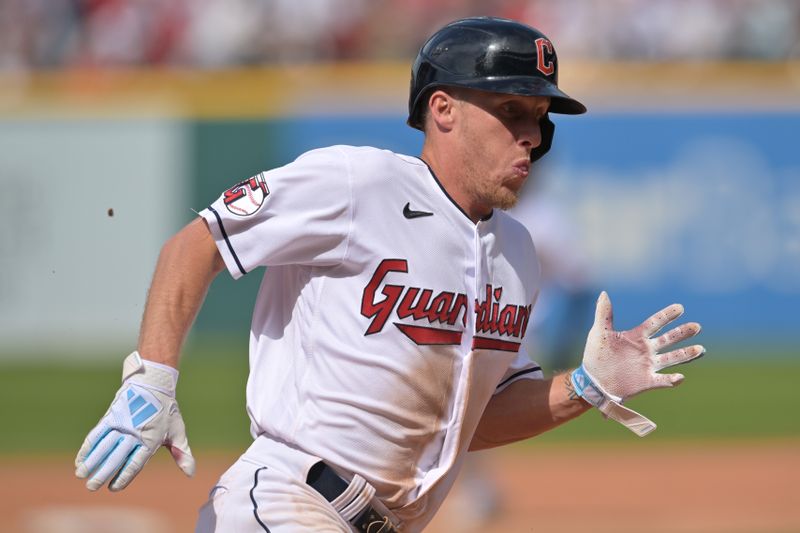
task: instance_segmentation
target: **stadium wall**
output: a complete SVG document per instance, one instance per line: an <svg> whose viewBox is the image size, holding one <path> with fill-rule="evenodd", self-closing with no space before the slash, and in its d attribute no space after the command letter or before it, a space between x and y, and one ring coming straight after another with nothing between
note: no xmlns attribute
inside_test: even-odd
<svg viewBox="0 0 800 533"><path fill-rule="evenodd" d="M408 64L353 64L223 71L135 71L73 72L0 77L0 204L4 218L0 234L0 358L133 344L148 282L161 242L229 186L263 169L287 163L307 149L330 144L368 144L413 154L420 150L422 135L404 125ZM591 113L583 117L557 117L557 143L539 170L547 190L577 224L576 245L588 251L593 285L609 290L616 303L618 324L626 328L664 304L679 300L706 328L705 337L735 343L790 342L793 312L800 300L800 158L795 146L800 129L799 64L741 63L737 64L638 64L578 65L562 73L562 87L588 104ZM245 335L260 273L235 283L223 276L215 282L196 327L198 333Z"/></svg>

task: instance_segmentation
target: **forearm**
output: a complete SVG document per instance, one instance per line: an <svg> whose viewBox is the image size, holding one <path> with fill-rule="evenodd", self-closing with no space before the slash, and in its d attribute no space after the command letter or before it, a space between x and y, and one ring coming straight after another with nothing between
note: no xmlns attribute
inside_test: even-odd
<svg viewBox="0 0 800 533"><path fill-rule="evenodd" d="M177 368L181 348L214 277L224 268L224 264L204 220L198 218L185 227L168 241L162 248L148 294L138 342L138 350L143 358Z"/></svg>
<svg viewBox="0 0 800 533"><path fill-rule="evenodd" d="M564 373L547 380L519 380L492 398L486 408L470 445L470 450L479 450L498 446L532 437L550 430L578 416L591 408L589 404L576 395L569 379L569 373Z"/></svg>

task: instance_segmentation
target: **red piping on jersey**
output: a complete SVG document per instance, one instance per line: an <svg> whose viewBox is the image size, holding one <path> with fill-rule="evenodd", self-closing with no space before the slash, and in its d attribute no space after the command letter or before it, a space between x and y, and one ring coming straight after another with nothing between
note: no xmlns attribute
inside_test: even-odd
<svg viewBox="0 0 800 533"><path fill-rule="evenodd" d="M502 340L477 336L473 338L472 349L488 349L512 352L518 352L521 344L516 342Z"/></svg>
<svg viewBox="0 0 800 533"><path fill-rule="evenodd" d="M408 325L394 322L394 325L403 333L418 345L459 345L461 342L462 332L428 327Z"/></svg>

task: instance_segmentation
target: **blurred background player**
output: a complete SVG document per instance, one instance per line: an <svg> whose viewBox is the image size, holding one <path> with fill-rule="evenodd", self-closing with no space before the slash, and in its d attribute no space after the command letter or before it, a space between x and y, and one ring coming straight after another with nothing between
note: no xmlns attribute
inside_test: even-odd
<svg viewBox="0 0 800 533"><path fill-rule="evenodd" d="M528 344L530 356L548 370L555 371L573 366L580 360L583 333L591 324L593 302L597 289L590 281L590 267L584 247L585 242L579 228L558 197L547 188L547 166L538 169L518 203L510 212L518 220L529 230L534 241L542 270L542 284L531 325L531 335Z"/></svg>

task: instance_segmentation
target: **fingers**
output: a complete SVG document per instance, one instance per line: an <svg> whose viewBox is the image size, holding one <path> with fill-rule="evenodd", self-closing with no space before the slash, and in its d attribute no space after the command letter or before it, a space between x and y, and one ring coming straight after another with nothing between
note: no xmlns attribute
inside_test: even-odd
<svg viewBox="0 0 800 533"><path fill-rule="evenodd" d="M695 345L675 350L662 354L655 355L655 370L658 371L668 367L689 362L700 357L705 354L705 348L701 345Z"/></svg>
<svg viewBox="0 0 800 533"><path fill-rule="evenodd" d="M131 452L138 447L138 440L134 437L130 435L120 435L116 441L114 447L97 467L89 480L87 481L86 486L90 491L95 491L101 487L126 463Z"/></svg>
<svg viewBox="0 0 800 533"><path fill-rule="evenodd" d="M650 386L643 389L641 392L654 389L666 389L677 386L683 383L684 375L682 374L653 374L650 382Z"/></svg>
<svg viewBox="0 0 800 533"><path fill-rule="evenodd" d="M694 322L690 323L687 323L672 329L666 333L652 340L653 345L657 351L690 338L696 335L701 331L701 327L699 323Z"/></svg>
<svg viewBox="0 0 800 533"><path fill-rule="evenodd" d="M84 442L76 458L76 468L75 475L82 479L87 477L108 454L113 448L119 436L119 432L112 430L105 426L99 426L89 434ZM98 437L94 438L93 436L99 433ZM102 430L102 433L97 431L98 428Z"/></svg>
<svg viewBox="0 0 800 533"><path fill-rule="evenodd" d="M193 476L195 471L196 463L188 447L185 450L172 445L167 446L167 447L179 468L189 477Z"/></svg>
<svg viewBox="0 0 800 533"><path fill-rule="evenodd" d="M672 374L655 374L651 388L651 389L662 388L670 388L678 385L684 381L684 375L679 373L674 373Z"/></svg>
<svg viewBox="0 0 800 533"><path fill-rule="evenodd" d="M86 488L92 491L99 489L122 467L127 463L131 452L140 446L139 440L131 435L125 435L113 430L91 453L84 464L80 477L85 477L91 473L91 477L86 483Z"/></svg>
<svg viewBox="0 0 800 533"><path fill-rule="evenodd" d="M130 453L126 462L109 484L109 490L114 491L120 491L127 487L140 472L153 453L144 446L137 445Z"/></svg>
<svg viewBox="0 0 800 533"><path fill-rule="evenodd" d="M93 437L97 432L98 426L90 432L83 442L75 458L76 476L78 474L80 467L84 462L86 458L92 450L94 446L100 439ZM104 433L106 433L111 430L104 426L103 425ZM77 477L83 477L82 475Z"/></svg>
<svg viewBox="0 0 800 533"><path fill-rule="evenodd" d="M613 308L608 294L604 291L602 291L598 298L596 308L594 327L601 328L611 331L613 331Z"/></svg>
<svg viewBox="0 0 800 533"><path fill-rule="evenodd" d="M684 311L682 304L673 304L656 313L646 320L639 326L646 337L650 337L668 324L682 315Z"/></svg>
<svg viewBox="0 0 800 533"><path fill-rule="evenodd" d="M185 425L181 416L177 408L177 404L173 404L174 412L177 416L173 417L172 422L169 440L165 444L179 468L189 477L193 476L195 469L195 460L191 452L186 434Z"/></svg>

